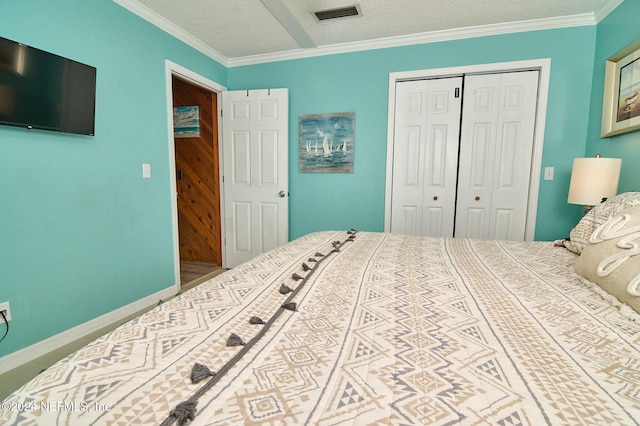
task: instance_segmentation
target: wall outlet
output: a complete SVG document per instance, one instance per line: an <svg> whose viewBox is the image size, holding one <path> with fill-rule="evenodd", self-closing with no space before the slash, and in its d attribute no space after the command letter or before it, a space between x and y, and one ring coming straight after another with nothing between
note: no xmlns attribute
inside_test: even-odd
<svg viewBox="0 0 640 426"><path fill-rule="evenodd" d="M6 318L7 322L11 320L10 306L9 302L3 302L1 303L0 304L0 312L2 312ZM0 317L0 323L4 323L5 321L1 314Z"/></svg>

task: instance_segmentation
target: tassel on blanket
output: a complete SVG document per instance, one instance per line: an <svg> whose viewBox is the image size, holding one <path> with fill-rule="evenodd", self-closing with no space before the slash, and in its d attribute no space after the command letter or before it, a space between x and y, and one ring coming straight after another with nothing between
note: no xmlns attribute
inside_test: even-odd
<svg viewBox="0 0 640 426"><path fill-rule="evenodd" d="M176 419L179 425L183 426L188 424L191 421L195 419L197 402L193 401L186 401L177 405L175 409L171 411L170 415Z"/></svg>
<svg viewBox="0 0 640 426"><path fill-rule="evenodd" d="M317 257L324 257L324 255L322 253L318 252L316 252L315 255Z"/></svg>
<svg viewBox="0 0 640 426"><path fill-rule="evenodd" d="M292 277L295 280L299 280L303 279L303 277L296 273L294 273L293 272Z"/></svg>
<svg viewBox="0 0 640 426"><path fill-rule="evenodd" d="M319 262L314 258L310 258L309 257L308 262Z"/></svg>
<svg viewBox="0 0 640 426"><path fill-rule="evenodd" d="M260 318L256 316L252 316L249 321L251 325L252 324L266 324L265 321Z"/></svg>
<svg viewBox="0 0 640 426"><path fill-rule="evenodd" d="M290 302L282 305L285 309L292 311L296 311L296 306L297 306L295 302Z"/></svg>
<svg viewBox="0 0 640 426"><path fill-rule="evenodd" d="M226 347L227 346L229 347L234 346L244 346L245 344L239 336L234 333L232 333L228 339Z"/></svg>
<svg viewBox="0 0 640 426"><path fill-rule="evenodd" d="M282 294L286 294L293 291L291 288L284 284L281 284L279 291Z"/></svg>
<svg viewBox="0 0 640 426"><path fill-rule="evenodd" d="M195 384L207 378L208 377L212 377L216 375L209 368L202 364L196 363L192 369L191 376L191 380L193 384Z"/></svg>
<svg viewBox="0 0 640 426"><path fill-rule="evenodd" d="M355 234L357 231L353 228L351 228L348 232L347 230L347 234Z"/></svg>
<svg viewBox="0 0 640 426"><path fill-rule="evenodd" d="M302 267L304 271L308 271L312 268L310 267L305 262L304 264L303 262Z"/></svg>

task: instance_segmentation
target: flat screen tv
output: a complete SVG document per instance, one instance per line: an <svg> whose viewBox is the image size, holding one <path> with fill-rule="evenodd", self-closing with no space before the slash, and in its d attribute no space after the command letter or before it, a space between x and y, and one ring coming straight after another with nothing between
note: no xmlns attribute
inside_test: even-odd
<svg viewBox="0 0 640 426"><path fill-rule="evenodd" d="M95 117L96 68L4 38L0 37L0 124L86 135L94 135Z"/></svg>

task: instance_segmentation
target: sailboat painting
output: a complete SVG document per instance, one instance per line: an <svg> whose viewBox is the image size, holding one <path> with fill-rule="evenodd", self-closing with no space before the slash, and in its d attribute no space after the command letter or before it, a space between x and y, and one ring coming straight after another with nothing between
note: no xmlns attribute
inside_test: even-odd
<svg viewBox="0 0 640 426"><path fill-rule="evenodd" d="M352 173L354 169L355 125L355 112L343 113L305 115L299 116L299 172L307 172Z"/></svg>

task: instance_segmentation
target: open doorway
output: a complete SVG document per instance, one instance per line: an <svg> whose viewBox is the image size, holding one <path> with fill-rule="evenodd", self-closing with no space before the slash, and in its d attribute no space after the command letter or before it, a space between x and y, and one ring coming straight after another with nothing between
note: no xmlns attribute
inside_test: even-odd
<svg viewBox="0 0 640 426"><path fill-rule="evenodd" d="M213 276L222 271L222 258L220 202L219 158L218 141L218 101L216 92L196 84L178 75L172 74L171 79L173 109L178 108L178 114L191 118L191 122L182 126L181 131L174 131L175 176L180 270L180 290L184 291ZM180 126L179 120L174 119L174 125Z"/></svg>

